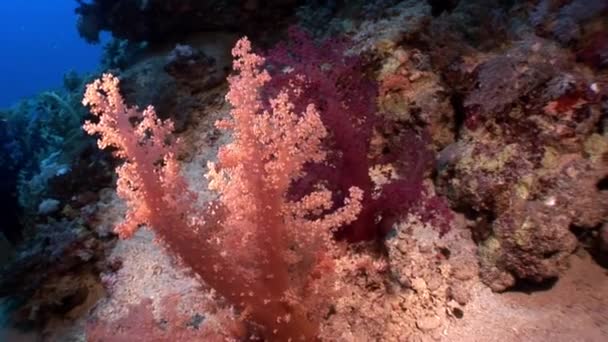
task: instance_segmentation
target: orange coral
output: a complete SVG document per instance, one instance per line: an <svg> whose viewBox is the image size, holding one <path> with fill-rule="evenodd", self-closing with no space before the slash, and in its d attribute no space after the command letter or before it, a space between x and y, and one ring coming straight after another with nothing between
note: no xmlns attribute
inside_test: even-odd
<svg viewBox="0 0 608 342"><path fill-rule="evenodd" d="M218 127L231 130L235 141L219 150L219 164L209 163L210 188L220 193L220 199L230 214L224 223L225 233L230 234L233 248L255 256L255 260L249 262L257 272L253 275L254 283L265 278L267 286L253 295L263 298L263 310L272 312L265 326L274 326L273 332L282 339L302 337L309 339L315 335L315 328L308 325L301 309L294 309L301 304L285 298L286 293L292 292L294 285L288 272L290 264L286 252L294 245L303 253L330 248L331 241L331 230L354 221L361 208L362 191L357 188L351 188L351 196L345 206L330 214L310 220L311 213L318 215L332 208L331 193L327 190L320 188L296 202L291 202L286 199L289 186L293 180L301 176L304 164L308 162L321 162L326 157L320 143L327 133L314 106L309 105L304 113L296 114L286 92L281 92L271 102L271 111L263 111L259 92L263 85L270 80L270 76L260 68L265 60L251 52L250 42L244 38L239 41L233 50L236 60L233 67L240 73L229 79L230 90L226 97L232 103L231 119L218 122ZM283 315L277 315L275 309L268 310L276 304L276 311L287 304L295 308ZM252 305L252 315L259 309Z"/></svg>
<svg viewBox="0 0 608 342"><path fill-rule="evenodd" d="M98 146L102 149L110 146L116 148L115 154L125 161L116 171L118 175L117 189L119 196L128 202L127 218L115 229L121 237L130 237L140 224L158 225L166 222L152 222L166 214L161 210L167 206L181 208L179 204L188 199L185 183L178 174L177 162L175 158L176 145L180 142L172 138L173 124L170 120L163 121L157 118L154 108L150 106L140 112L137 107L128 107L124 102L119 92L119 80L110 74L106 74L101 78L88 85L84 97L83 104L89 106L92 113L100 119L98 123L87 121L82 128L91 135L99 134ZM166 198L165 194L181 194L182 201L175 198Z"/></svg>
<svg viewBox="0 0 608 342"><path fill-rule="evenodd" d="M125 161L118 169L118 194L128 202L129 210L125 222L117 228L121 237L129 237L142 223L151 226L165 245L208 284L243 312L244 316L261 326L267 338L277 340L299 339L312 340L317 334L317 324L304 299L308 296L328 295L329 291L313 284L320 284L319 270L330 270L323 256L332 248L331 230L354 221L361 210L362 190L353 187L343 207L328 213L332 206L331 193L321 186L295 203L287 199L288 188L293 180L301 177L304 163L324 161L325 155L320 143L327 133L314 106L309 105L303 113L297 114L285 91L271 101L271 109L264 112L259 92L262 86L271 78L262 68L263 58L252 53L249 40L242 38L233 49L235 76L229 78L230 88L227 98L232 105L231 119L218 122L218 127L232 131L234 140L219 151L219 164L209 163L209 187L219 193L219 203L209 203L205 209L194 208L195 195L189 191L179 171L179 164L175 157L177 141L171 140L172 122L158 120L152 106L140 113L135 107L126 106L118 90L118 80L109 74L88 86L83 103L90 106L93 114L99 117L99 123L87 122L84 127L89 134L100 133L99 148L116 147L116 155Z"/></svg>

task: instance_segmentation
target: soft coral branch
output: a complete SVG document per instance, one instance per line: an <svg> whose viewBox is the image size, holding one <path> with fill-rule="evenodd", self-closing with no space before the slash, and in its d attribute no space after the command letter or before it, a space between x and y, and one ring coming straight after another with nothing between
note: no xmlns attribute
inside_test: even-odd
<svg viewBox="0 0 608 342"><path fill-rule="evenodd" d="M179 142L172 138L173 122L158 119L153 107L149 107L142 111L135 107L130 107L125 104L118 90L119 80L108 73L100 79L87 86L83 103L89 106L93 115L100 119L96 124L88 120L83 127L88 134L99 134L98 145L101 149L114 146L116 155L125 161L116 171L118 175L117 189L119 196L127 201L128 207L126 218L116 230L121 237L130 237L140 224L148 224L157 226L164 223L164 213L160 211L165 207L170 206L175 207L176 202L187 203L184 199L192 195L185 189L185 183L178 174L175 157L176 147ZM165 198L164 194L181 194L180 198ZM188 209L180 206L180 211Z"/></svg>
<svg viewBox="0 0 608 342"><path fill-rule="evenodd" d="M363 193L357 188L351 188L350 197L343 207L333 213L311 220L306 217L309 212L331 207L331 196L327 190L320 189L316 194L293 203L286 198L291 182L301 176L303 167L307 162L321 162L325 157L321 142L327 133L313 105L306 106L303 113L297 114L286 92L281 92L270 101L270 109L264 110L259 90L270 80L270 76L261 69L264 59L252 53L249 41L243 38L232 51L236 59L235 68L239 73L229 79L230 89L227 98L233 106L231 122L221 121L218 126L232 131L235 138L232 143L222 148L219 154L219 165L210 164L211 171L208 175L212 188L219 191L221 200L230 214L224 224L226 228L244 239L236 242L258 257L255 268L259 271L258 277L267 281L264 297L267 306L286 305L284 295L293 288L288 272L289 264L285 254L290 244L318 246L320 240L324 246L331 243L330 230L353 221L361 209L360 202ZM277 332L285 331L280 336L296 338L302 336L308 339L314 336L314 329L305 323L308 319L296 313L302 310L295 310L283 316L283 322ZM278 316L276 312L270 318L275 321Z"/></svg>

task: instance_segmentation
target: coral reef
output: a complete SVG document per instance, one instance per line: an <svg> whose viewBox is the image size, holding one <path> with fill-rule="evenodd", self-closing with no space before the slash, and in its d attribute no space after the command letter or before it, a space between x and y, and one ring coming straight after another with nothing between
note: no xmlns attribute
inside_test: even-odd
<svg viewBox="0 0 608 342"><path fill-rule="evenodd" d="M87 148L91 146L92 141L85 136L80 127L87 112L79 102L80 85L70 84L83 82L79 78L72 75L70 79L66 79L66 88L56 91L46 91L31 99L25 99L20 104L5 112L2 117L6 126L6 136L11 139L3 146L1 159L5 161L4 167L8 168L13 176L6 179L7 185L15 188L20 206L26 219L31 219L35 214L39 205L47 196L52 195L49 182L52 178L71 172L70 164L83 155ZM14 175L18 175L16 179L11 180Z"/></svg>
<svg viewBox="0 0 608 342"><path fill-rule="evenodd" d="M15 323L24 325L31 324L42 326L58 315L67 315L78 307L84 305L89 307L99 299L100 291L97 279L100 269L96 263L104 259L104 251L110 247L111 241L99 241L94 233L76 221L64 220L37 225L35 237L20 245L10 262L0 270L0 296L18 298L20 302L12 316Z"/></svg>
<svg viewBox="0 0 608 342"><path fill-rule="evenodd" d="M79 102L88 77L67 73L63 89L46 92L0 114L0 173L9 211L15 210L15 221L0 234L3 268L0 278L0 295L19 298L10 318L17 323L34 323L51 340L183 340L474 341L606 340L608 333L606 274L608 259L608 3L602 0L458 1L383 0L379 1L136 1L78 0L79 32L89 43L97 41L100 31L110 31L115 38L106 47L102 67L116 76L104 76L87 87L84 103L93 111L90 117ZM115 154L98 152L79 128L86 118L85 130ZM116 187L112 186L113 168L117 167Z"/></svg>
<svg viewBox="0 0 608 342"><path fill-rule="evenodd" d="M22 100L18 105L2 112L2 145L0 152L2 168L2 204L5 215L2 226L3 258L0 268L0 296L9 298L13 304L7 314L8 321L20 326L44 327L59 317L75 318L97 301L102 294L98 282L99 267L97 263L104 259L104 252L113 246L112 242L101 239L92 229L89 218L98 212L96 192L111 182L112 176L109 172L107 156L93 149L92 140L83 133L81 127L87 110L79 103L85 78L72 71L64 75L64 87Z"/></svg>
<svg viewBox="0 0 608 342"><path fill-rule="evenodd" d="M446 147L439 155L439 189L451 199L452 203L476 219L473 228L480 243L481 278L494 290L503 291L517 284L517 280L539 282L558 277L577 245L573 227L596 231L606 217L605 191L597 186L606 175L607 166L601 149L603 138L599 127L603 116L602 102L606 95L602 76L593 73L578 63L573 51L549 40L540 38L520 28L519 36L508 48L498 52L470 52L466 57L445 66L459 95L462 121L457 142Z"/></svg>

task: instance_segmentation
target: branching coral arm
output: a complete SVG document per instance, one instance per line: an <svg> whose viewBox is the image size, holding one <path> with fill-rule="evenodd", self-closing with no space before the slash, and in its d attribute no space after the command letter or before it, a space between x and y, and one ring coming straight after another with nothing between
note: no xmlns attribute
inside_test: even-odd
<svg viewBox="0 0 608 342"><path fill-rule="evenodd" d="M148 106L142 113L135 107L127 106L119 92L119 79L107 73L100 79L87 86L83 103L90 107L92 114L98 118L97 122L86 121L84 128L89 134L99 134L98 144L100 148L115 147L115 154L124 161L116 170L118 176L117 189L119 196L127 202L127 213L124 221L115 228L121 237L128 238L142 225L149 225L156 233L158 238L211 286L221 291L228 298L235 300L244 287L238 287L239 281L220 252L225 246L220 245L217 240L209 237L209 233L217 231L218 222L222 220L222 208L216 203L212 203L204 210L200 210L193 205L196 201L196 196L188 189L185 181L181 175L176 153L178 141L172 138L173 125L170 120L164 121L158 119L153 108Z"/></svg>
<svg viewBox="0 0 608 342"><path fill-rule="evenodd" d="M289 202L287 198L290 182L300 177L305 163L323 161L326 156L321 143L327 132L314 106L307 106L303 113L296 113L287 92L281 92L271 100L271 107L265 110L259 91L270 79L267 72L261 69L265 60L251 52L251 43L244 37L238 42L233 50L235 75L229 78L230 88L227 98L232 105L231 119L218 122L216 127L232 131L233 142L221 149L218 155L218 165L211 163L208 175L210 188L219 192L220 198L229 213L225 222L225 229L238 237L237 243L249 243L248 253L257 257L254 263L259 273L257 281L265 283L265 287L250 297L245 298L253 319L271 329L274 338L281 340L314 339L316 328L310 323L298 301L286 301L287 293L293 290L288 271L289 265L287 260L288 238L300 234L309 238L299 239L295 242L312 241L323 235L325 242L331 239L330 229L354 221L361 207L362 192L356 188L351 189L351 195L343 207L316 220L311 220L306 214L312 211L323 212L332 208L331 195L328 191L312 194L299 206ZM306 251L307 247L320 248L319 244L311 245L303 244L298 247Z"/></svg>

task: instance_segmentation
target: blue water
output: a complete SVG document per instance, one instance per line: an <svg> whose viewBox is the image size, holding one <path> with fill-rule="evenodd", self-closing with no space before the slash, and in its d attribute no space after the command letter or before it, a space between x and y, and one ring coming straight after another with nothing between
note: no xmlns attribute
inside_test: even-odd
<svg viewBox="0 0 608 342"><path fill-rule="evenodd" d="M81 72L92 71L96 69L101 53L101 45L90 45L80 38L76 29L76 16L73 9L77 6L76 0L0 0L0 108L7 107L25 96L31 96L43 90L61 86L64 74L71 69Z"/></svg>

